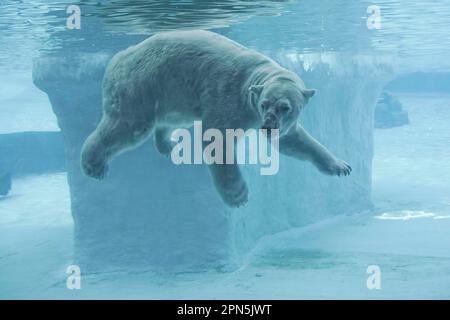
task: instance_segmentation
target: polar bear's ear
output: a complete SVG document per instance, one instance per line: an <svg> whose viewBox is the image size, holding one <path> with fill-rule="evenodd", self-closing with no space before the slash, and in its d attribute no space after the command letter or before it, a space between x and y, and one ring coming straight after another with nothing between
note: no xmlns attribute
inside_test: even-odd
<svg viewBox="0 0 450 320"><path fill-rule="evenodd" d="M264 87L263 85L252 85L249 87L249 91L254 94L258 96L260 95Z"/></svg>
<svg viewBox="0 0 450 320"><path fill-rule="evenodd" d="M302 92L305 97L305 98L309 99L314 96L317 91L316 89L305 89L303 90L302 91Z"/></svg>

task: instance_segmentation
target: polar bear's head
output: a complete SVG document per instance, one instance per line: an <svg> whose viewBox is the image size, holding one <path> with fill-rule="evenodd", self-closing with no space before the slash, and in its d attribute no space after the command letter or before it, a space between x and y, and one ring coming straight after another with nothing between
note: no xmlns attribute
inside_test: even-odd
<svg viewBox="0 0 450 320"><path fill-rule="evenodd" d="M296 124L299 114L308 102L311 97L316 93L316 89L306 89L302 82L294 81L287 78L276 78L263 85L252 85L249 89L256 97L256 106L262 120L262 129L279 129L280 136L286 134L292 126Z"/></svg>

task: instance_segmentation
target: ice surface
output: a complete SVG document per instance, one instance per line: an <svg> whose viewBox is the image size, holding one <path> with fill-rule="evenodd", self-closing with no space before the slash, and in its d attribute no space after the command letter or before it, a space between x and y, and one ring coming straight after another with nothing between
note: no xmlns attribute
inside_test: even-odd
<svg viewBox="0 0 450 320"><path fill-rule="evenodd" d="M376 154L375 161L376 169L384 175L375 175L373 183L378 192L373 195L375 201L380 202L379 198L394 200L398 203L403 203L407 208L394 208L389 201L383 200L387 210L403 209L428 211L423 206L432 202L436 208L432 207L430 212L441 213L439 207L448 205L450 201L450 150L447 146L450 139L450 132L447 127L450 120L450 97L448 93L426 94L405 94L401 94L401 101L410 114L410 125L392 129L377 130L375 141L376 145L382 146L383 153Z"/></svg>
<svg viewBox="0 0 450 320"><path fill-rule="evenodd" d="M0 134L27 131L59 131L55 115L52 111L51 106L45 94L37 89L32 83L32 78L30 73L18 73L12 74L12 72L6 75L4 71L0 76L0 109Z"/></svg>
<svg viewBox="0 0 450 320"><path fill-rule="evenodd" d="M40 174L48 172L65 171L65 161L64 146L62 136L60 132L21 132L5 134L0 134L0 175L6 171L14 176L32 174Z"/></svg>

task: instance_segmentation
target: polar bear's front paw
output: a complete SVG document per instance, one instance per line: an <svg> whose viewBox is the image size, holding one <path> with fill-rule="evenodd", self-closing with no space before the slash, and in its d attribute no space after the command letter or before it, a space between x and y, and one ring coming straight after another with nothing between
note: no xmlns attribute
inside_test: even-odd
<svg viewBox="0 0 450 320"><path fill-rule="evenodd" d="M95 163L83 163L83 170L85 173L87 175L98 180L101 180L105 178L107 174L108 170L108 165L105 163L101 162L97 162Z"/></svg>
<svg viewBox="0 0 450 320"><path fill-rule="evenodd" d="M227 205L231 207L238 208L245 205L248 201L248 189L247 185L244 180L240 182L240 183L235 186L220 190L220 194L223 200Z"/></svg>
<svg viewBox="0 0 450 320"><path fill-rule="evenodd" d="M352 169L350 165L344 161L339 159L333 159L333 161L325 165L320 167L319 170L324 173L329 175L346 176L350 175Z"/></svg>

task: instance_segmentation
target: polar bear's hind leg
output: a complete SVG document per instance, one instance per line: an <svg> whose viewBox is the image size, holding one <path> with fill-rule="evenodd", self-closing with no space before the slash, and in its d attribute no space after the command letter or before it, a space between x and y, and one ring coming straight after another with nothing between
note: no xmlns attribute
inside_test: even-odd
<svg viewBox="0 0 450 320"><path fill-rule="evenodd" d="M210 173L212 177L214 185L217 191L222 199L228 206L233 207L239 207L245 205L248 201L248 188L246 183L242 176L242 175L237 164L209 164Z"/></svg>
<svg viewBox="0 0 450 320"><path fill-rule="evenodd" d="M96 129L87 139L83 146L81 157L81 165L85 174L96 179L102 179L106 176L108 169L108 161L123 150L135 147L145 140L152 134L154 125L154 117L152 113L140 116L124 117L124 115L119 115L111 114L105 110L101 121ZM138 110L143 110L143 108L135 108Z"/></svg>

